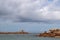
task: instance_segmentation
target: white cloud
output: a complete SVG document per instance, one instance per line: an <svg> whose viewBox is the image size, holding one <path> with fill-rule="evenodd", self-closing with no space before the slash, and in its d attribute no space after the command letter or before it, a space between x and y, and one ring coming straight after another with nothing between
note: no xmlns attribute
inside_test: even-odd
<svg viewBox="0 0 60 40"><path fill-rule="evenodd" d="M43 21L48 20L60 20L60 6L58 9L56 5L60 4L57 2L60 0L54 0L51 2L50 2L47 0L0 0L0 12L1 10L0 15L0 19L4 19L14 21L19 21L19 22L23 21L24 23L24 21L28 22L26 21L30 22L34 21L38 21L45 20Z"/></svg>

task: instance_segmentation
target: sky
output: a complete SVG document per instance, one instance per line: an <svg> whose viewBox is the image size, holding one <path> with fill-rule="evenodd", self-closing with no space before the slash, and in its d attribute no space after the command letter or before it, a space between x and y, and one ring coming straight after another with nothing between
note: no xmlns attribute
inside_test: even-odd
<svg viewBox="0 0 60 40"><path fill-rule="evenodd" d="M60 28L60 24L59 26L60 22L60 0L0 0L0 31L7 32L8 31L12 32L10 31L15 32L13 31L17 32L15 31L21 31L22 29L28 32L36 32L34 33L46 31L50 29L56 28Z"/></svg>

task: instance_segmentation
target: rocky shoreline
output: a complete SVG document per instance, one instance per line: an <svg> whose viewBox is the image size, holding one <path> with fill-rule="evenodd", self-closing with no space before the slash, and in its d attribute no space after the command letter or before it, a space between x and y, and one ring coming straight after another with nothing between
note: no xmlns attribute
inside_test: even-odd
<svg viewBox="0 0 60 40"><path fill-rule="evenodd" d="M47 33L46 31L43 33L41 33L36 36L41 37L53 37L60 38L60 29L52 29L54 30L49 30Z"/></svg>

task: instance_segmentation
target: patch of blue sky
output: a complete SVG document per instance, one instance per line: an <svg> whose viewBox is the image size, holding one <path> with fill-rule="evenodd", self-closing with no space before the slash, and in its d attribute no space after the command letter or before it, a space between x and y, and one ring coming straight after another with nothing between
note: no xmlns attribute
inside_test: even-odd
<svg viewBox="0 0 60 40"><path fill-rule="evenodd" d="M55 0L48 0L49 2L53 2Z"/></svg>
<svg viewBox="0 0 60 40"><path fill-rule="evenodd" d="M60 7L60 0L58 0L55 4L56 7Z"/></svg>
<svg viewBox="0 0 60 40"><path fill-rule="evenodd" d="M42 32L50 30L48 29L56 28L60 28L60 24L52 24L40 23L13 23L9 24L7 23L5 24L0 24L0 31L5 31L3 32L8 31L13 31L11 32L16 31L21 31L22 29L28 32L38 33L39 31L39 33Z"/></svg>

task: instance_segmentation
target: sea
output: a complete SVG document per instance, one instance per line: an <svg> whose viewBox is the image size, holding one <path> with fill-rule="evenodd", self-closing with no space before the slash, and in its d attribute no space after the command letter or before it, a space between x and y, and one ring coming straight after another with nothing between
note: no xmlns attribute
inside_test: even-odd
<svg viewBox="0 0 60 40"><path fill-rule="evenodd" d="M0 40L60 40L60 38L56 38L46 37L38 37L33 34L0 34Z"/></svg>

